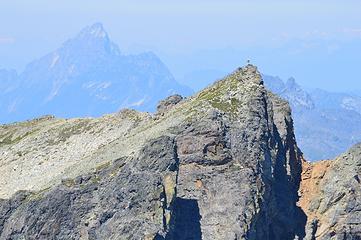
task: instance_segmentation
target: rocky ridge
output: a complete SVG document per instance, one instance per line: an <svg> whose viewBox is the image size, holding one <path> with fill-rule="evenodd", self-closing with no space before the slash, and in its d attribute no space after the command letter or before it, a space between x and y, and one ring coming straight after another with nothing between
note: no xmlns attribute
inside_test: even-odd
<svg viewBox="0 0 361 240"><path fill-rule="evenodd" d="M0 239L184 239L295 239L314 238L317 234L319 221L310 221L310 211L305 208L304 198L299 199L299 190L305 189L301 179L305 177L305 162L295 140L290 108L286 102L265 89L262 78L255 66L248 65L241 68L190 98L183 99L179 96L172 96L160 103L159 112L155 115L128 110L94 119L60 119L46 117L27 122L0 126L0 171L5 174L0 183ZM316 194L307 198L313 199Z"/></svg>
<svg viewBox="0 0 361 240"><path fill-rule="evenodd" d="M307 239L319 239L323 240L330 239L359 239L361 236L361 204L360 200L361 192L360 186L361 160L361 145L359 144L351 148L349 151L333 160L323 161L311 164L304 163L303 179L300 190L301 194L300 205L308 217L307 229L308 235Z"/></svg>

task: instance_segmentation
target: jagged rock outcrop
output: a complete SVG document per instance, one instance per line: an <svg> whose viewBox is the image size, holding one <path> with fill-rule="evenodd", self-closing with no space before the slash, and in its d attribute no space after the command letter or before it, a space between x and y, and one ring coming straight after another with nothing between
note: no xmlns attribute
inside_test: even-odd
<svg viewBox="0 0 361 240"><path fill-rule="evenodd" d="M194 229L199 225L198 232L188 232L189 225L181 224L175 239L185 239L201 235L203 239L292 239L297 235L303 236L298 219L303 219L302 212L295 206L296 198L297 181L301 172L298 150L294 140L288 105L275 96L266 92L256 69L252 65L238 71L200 93L196 98L205 100L213 107L205 118L194 120L177 138L180 166L177 191L177 196L183 199L191 199L198 204L193 209L193 214L201 216L200 223L195 223ZM185 232L190 235L183 238Z"/></svg>
<svg viewBox="0 0 361 240"><path fill-rule="evenodd" d="M5 174L0 184L1 201L0 206L0 239L206 239L302 239L305 235L306 216L297 205L302 168L302 155L296 145L290 109L287 103L266 90L257 68L248 64L190 98L181 101L154 117L150 115L128 110L98 119L78 119L66 120L51 118L0 127L0 171Z"/></svg>
<svg viewBox="0 0 361 240"><path fill-rule="evenodd" d="M305 164L301 189L301 194L300 205L307 214L308 218L307 230L308 234L306 239L318 239L323 240L330 239L334 240L339 239L348 240L361 238L361 190L360 186L361 162L361 143L353 147L346 153L331 161L324 161L312 164Z"/></svg>
<svg viewBox="0 0 361 240"><path fill-rule="evenodd" d="M157 114L161 114L162 115L167 111L171 109L173 107L179 103L183 100L183 97L181 95L177 94L173 95L172 95L163 100L160 101L157 107Z"/></svg>

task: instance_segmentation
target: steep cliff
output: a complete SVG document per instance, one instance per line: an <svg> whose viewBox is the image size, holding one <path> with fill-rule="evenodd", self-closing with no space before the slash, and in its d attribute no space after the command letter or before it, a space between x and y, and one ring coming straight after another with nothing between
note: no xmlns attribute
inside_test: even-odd
<svg viewBox="0 0 361 240"><path fill-rule="evenodd" d="M307 239L318 239L323 240L330 239L334 240L339 239L361 239L361 197L360 179L361 169L361 145L357 144L346 153L331 161L324 161L312 164L304 164L303 178L300 191L301 193L300 205L304 210L308 216L307 231Z"/></svg>
<svg viewBox="0 0 361 240"><path fill-rule="evenodd" d="M0 184L0 221L0 239L283 239L302 239L305 235L306 216L297 204L302 168L302 155L296 144L290 110L287 103L266 90L257 68L248 64L187 100L176 95L161 102L159 113L153 116L129 110L95 119L74 119L66 120L47 117L27 122L0 127L0 170L3 174Z"/></svg>

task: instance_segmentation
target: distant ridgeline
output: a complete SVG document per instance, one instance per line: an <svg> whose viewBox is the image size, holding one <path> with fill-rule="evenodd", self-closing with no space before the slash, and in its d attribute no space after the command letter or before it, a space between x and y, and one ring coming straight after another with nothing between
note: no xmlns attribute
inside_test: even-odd
<svg viewBox="0 0 361 240"><path fill-rule="evenodd" d="M26 120L49 114L65 118L91 116L95 117L108 113L116 112L124 108L133 108L137 110L154 112L157 101L175 93L185 96L192 94L191 89L178 83L167 68L156 55L150 52L134 55L123 55L117 46L111 40L101 24L98 23L84 29L74 38L67 41L58 49L29 64L23 72L19 74L13 70L0 70L0 124ZM296 134L299 145L309 160L327 159L332 158L345 151L354 144L361 141L361 97L352 94L340 93L331 93L318 89L308 92L301 88L292 78L285 82L277 77L263 75L266 87L290 102L293 112ZM222 71L199 71L188 76L182 80L195 90L199 90L223 75Z"/></svg>
<svg viewBox="0 0 361 240"><path fill-rule="evenodd" d="M266 87L283 98L289 101L292 108L296 135L298 144L306 156L307 160L314 160L331 159L344 152L356 143L361 142L361 97L353 94L343 93L333 93L318 89L313 90L308 92L298 85L292 77L284 83L280 78L271 76L263 75Z"/></svg>
<svg viewBox="0 0 361 240"><path fill-rule="evenodd" d="M115 112L123 108L133 108L144 111L154 111L157 102L170 94L178 93L184 95L189 95L193 92L189 88L177 83L167 68L156 55L150 52L134 55L123 55L117 46L111 41L100 22L84 29L74 38L67 41L58 49L27 65L25 71L18 75L15 71L0 70L0 107L2 111L0 118L0 123L5 123L24 120L47 114L53 114L59 117L72 117L99 116L105 113Z"/></svg>

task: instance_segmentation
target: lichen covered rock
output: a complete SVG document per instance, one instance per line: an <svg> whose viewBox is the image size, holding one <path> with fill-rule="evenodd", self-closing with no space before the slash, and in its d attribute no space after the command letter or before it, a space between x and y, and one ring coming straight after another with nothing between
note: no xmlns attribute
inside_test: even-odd
<svg viewBox="0 0 361 240"><path fill-rule="evenodd" d="M290 110L287 103L267 91L256 67L248 64L190 98L183 100L179 97L172 97L160 104L159 113L155 117L129 110L97 119L83 119L71 120L49 119L29 124L1 127L0 136L11 136L11 141L1 145L0 165L8 174L1 184L0 194L7 199L0 201L0 239L178 239L285 239L304 238L306 217L297 205L302 166L302 155L296 144ZM21 174L16 174L20 182L35 182L29 185L23 184L15 190L25 190L15 193L13 176L11 170L16 165ZM16 158L17 150L28 152ZM23 135L24 130L31 129L31 134ZM54 153L54 157L42 155L48 152ZM11 156L10 162L5 156Z"/></svg>

